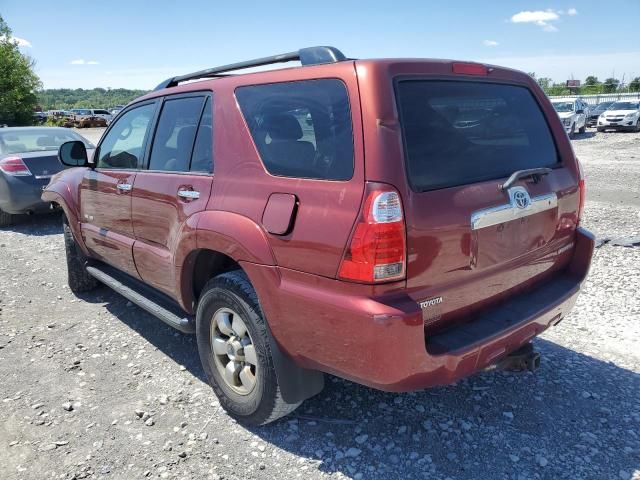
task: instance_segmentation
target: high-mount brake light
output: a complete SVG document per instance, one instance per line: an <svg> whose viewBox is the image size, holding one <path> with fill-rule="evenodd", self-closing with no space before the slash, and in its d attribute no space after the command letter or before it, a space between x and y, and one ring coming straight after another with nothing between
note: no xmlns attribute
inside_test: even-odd
<svg viewBox="0 0 640 480"><path fill-rule="evenodd" d="M475 75L479 75L484 76L488 75L489 70L485 65L476 63L452 63L452 70L454 74Z"/></svg>
<svg viewBox="0 0 640 480"><path fill-rule="evenodd" d="M376 183L367 183L365 201L349 244L341 263L339 271L339 277L345 280L372 283L403 279L406 274L406 239L405 226L400 195L394 188L388 185Z"/></svg>
<svg viewBox="0 0 640 480"><path fill-rule="evenodd" d="M12 176L28 176L33 174L31 172L21 157L15 156L7 157L1 160L0 161L0 171Z"/></svg>

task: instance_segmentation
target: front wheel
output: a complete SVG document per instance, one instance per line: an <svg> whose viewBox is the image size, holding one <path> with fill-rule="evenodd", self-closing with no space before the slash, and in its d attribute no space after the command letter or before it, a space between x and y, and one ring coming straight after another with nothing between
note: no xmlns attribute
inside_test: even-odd
<svg viewBox="0 0 640 480"><path fill-rule="evenodd" d="M580 127L578 131L579 131L580 134L584 134L586 131L586 120L582 127Z"/></svg>
<svg viewBox="0 0 640 480"><path fill-rule="evenodd" d="M80 249L76 243L66 217L63 217L63 230L68 276L68 284L72 292L77 293L87 292L97 287L99 282L86 271L87 258Z"/></svg>
<svg viewBox="0 0 640 480"><path fill-rule="evenodd" d="M637 119L634 131L636 132L640 132L640 115L638 119Z"/></svg>
<svg viewBox="0 0 640 480"><path fill-rule="evenodd" d="M569 138L573 138L575 135L575 123L572 123L571 126L569 134L568 133Z"/></svg>
<svg viewBox="0 0 640 480"><path fill-rule="evenodd" d="M202 364L209 381L223 408L233 417L242 423L253 426L264 425L292 412L301 402L290 404L283 401L271 355L267 326L254 289L243 271L237 270L222 274L210 280L205 286L199 301L196 316L196 330L198 349Z"/></svg>

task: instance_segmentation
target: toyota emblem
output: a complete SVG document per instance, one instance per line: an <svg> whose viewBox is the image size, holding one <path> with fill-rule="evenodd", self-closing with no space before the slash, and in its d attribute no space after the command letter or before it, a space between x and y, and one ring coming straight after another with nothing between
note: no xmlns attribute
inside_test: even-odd
<svg viewBox="0 0 640 480"><path fill-rule="evenodd" d="M529 206L530 202L530 198L526 191L519 190L514 192L513 197L513 201L516 207L520 209L524 209Z"/></svg>

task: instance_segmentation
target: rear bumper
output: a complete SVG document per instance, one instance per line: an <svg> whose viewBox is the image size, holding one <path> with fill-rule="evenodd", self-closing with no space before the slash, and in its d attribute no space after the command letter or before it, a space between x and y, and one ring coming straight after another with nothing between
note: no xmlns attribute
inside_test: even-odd
<svg viewBox="0 0 640 480"><path fill-rule="evenodd" d="M49 204L42 201L41 196L44 188L49 183L49 178L43 179L37 179L33 176L13 177L5 175L0 180L0 209L11 214L20 214L29 212L36 213L46 212L49 208Z"/></svg>
<svg viewBox="0 0 640 480"><path fill-rule="evenodd" d="M574 305L582 282L588 273L594 246L594 236L582 229L577 230L573 260L561 274L537 289L514 297L464 324L425 339L421 307L400 290L377 297L356 295L357 287L337 281L277 268L247 264L243 265L255 286L273 334L282 349L301 367L321 370L366 385L386 391L408 391L452 383L496 362L565 317Z"/></svg>

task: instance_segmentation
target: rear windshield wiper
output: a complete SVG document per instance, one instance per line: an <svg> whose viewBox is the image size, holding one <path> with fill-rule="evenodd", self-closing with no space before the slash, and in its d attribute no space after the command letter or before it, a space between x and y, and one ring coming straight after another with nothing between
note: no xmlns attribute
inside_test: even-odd
<svg viewBox="0 0 640 480"><path fill-rule="evenodd" d="M526 178L532 178L536 184L539 181L541 176L547 175L552 172L552 168L533 168L531 169L518 170L512 173L505 183L499 186L499 190L503 191L509 189L516 181Z"/></svg>

